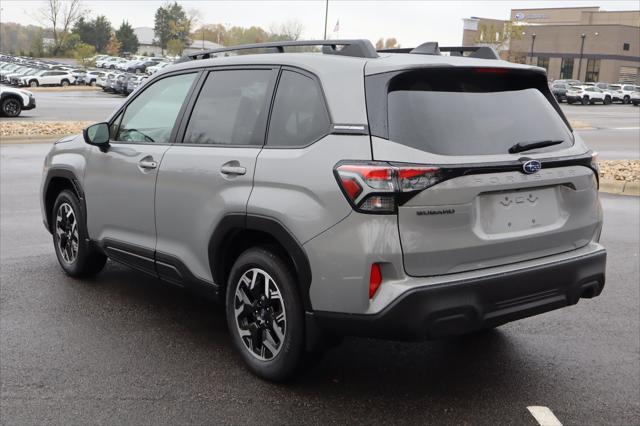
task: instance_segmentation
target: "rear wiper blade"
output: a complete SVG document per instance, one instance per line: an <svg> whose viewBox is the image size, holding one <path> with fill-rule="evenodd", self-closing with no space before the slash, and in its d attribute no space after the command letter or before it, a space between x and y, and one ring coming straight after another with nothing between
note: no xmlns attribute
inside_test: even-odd
<svg viewBox="0 0 640 426"><path fill-rule="evenodd" d="M561 144L565 140L546 140L544 141L517 143L509 148L509 153L517 153L526 151L538 148L541 148Z"/></svg>

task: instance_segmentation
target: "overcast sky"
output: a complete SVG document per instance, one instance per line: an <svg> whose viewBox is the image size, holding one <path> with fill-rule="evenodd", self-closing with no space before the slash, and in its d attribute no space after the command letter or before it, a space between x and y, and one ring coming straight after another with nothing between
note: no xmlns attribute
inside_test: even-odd
<svg viewBox="0 0 640 426"><path fill-rule="evenodd" d="M351 1L329 0L328 31L330 38L367 38L374 41L381 37L396 37L401 45L408 47L417 45L425 41L438 41L442 45L459 45L462 39L462 18L477 16L500 19L508 19L511 8L601 6L601 10L638 10L638 1L453 1ZM290 20L298 20L304 27L303 38L322 38L324 28L325 0L284 1L177 1L187 10L193 9L198 10L201 23L222 23L230 25L247 26L255 25L268 29L273 25ZM166 2L153 0L83 0L85 7L90 10L90 16L105 15L117 27L125 18L134 26L153 26L154 11ZM36 0L1 0L0 22L17 22L23 24L40 24L33 17L33 11L43 3ZM333 31L339 19L339 33Z"/></svg>

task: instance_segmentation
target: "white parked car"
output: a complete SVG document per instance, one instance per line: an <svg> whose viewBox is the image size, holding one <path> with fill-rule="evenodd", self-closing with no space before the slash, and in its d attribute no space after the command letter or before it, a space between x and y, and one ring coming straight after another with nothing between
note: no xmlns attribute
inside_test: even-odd
<svg viewBox="0 0 640 426"><path fill-rule="evenodd" d="M640 86L637 86L629 84L621 84L622 98L622 103L627 104L631 103L631 94L637 91L640 91Z"/></svg>
<svg viewBox="0 0 640 426"><path fill-rule="evenodd" d="M33 109L36 107L35 99L34 95L30 92L23 90L5 87L6 86L0 86L0 115L7 117L16 117L20 115L21 111Z"/></svg>
<svg viewBox="0 0 640 426"><path fill-rule="evenodd" d="M592 104L599 102L606 104L611 103L611 98L608 99L604 91L594 86L588 86L582 85L580 86L571 86L567 92L567 103L572 104L578 102L582 103L583 105Z"/></svg>
<svg viewBox="0 0 640 426"><path fill-rule="evenodd" d="M109 57L104 59L96 61L96 67L100 68L104 68L115 69L119 63L127 62L127 59L122 58L118 57Z"/></svg>
<svg viewBox="0 0 640 426"><path fill-rule="evenodd" d="M160 70L164 68L169 65L171 64L167 62L161 62L156 65L151 66L146 68L146 73L149 75L151 75Z"/></svg>
<svg viewBox="0 0 640 426"><path fill-rule="evenodd" d="M630 98L630 102L635 106L636 106L640 105L640 88L639 91L638 91L631 93Z"/></svg>
<svg viewBox="0 0 640 426"><path fill-rule="evenodd" d="M52 70L46 70L46 71L34 74L22 76L19 82L19 86L26 86L35 87L49 85L57 85L65 87L75 82L76 78L68 71Z"/></svg>

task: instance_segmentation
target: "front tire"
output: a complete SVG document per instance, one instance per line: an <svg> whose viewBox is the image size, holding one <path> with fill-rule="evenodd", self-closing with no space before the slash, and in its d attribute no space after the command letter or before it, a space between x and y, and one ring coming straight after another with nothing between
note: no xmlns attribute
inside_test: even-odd
<svg viewBox="0 0 640 426"><path fill-rule="evenodd" d="M93 247L88 237L85 220L77 197L71 190L64 190L58 195L51 213L51 219L54 247L60 265L67 275L78 278L86 277L94 275L101 271L106 263L106 256Z"/></svg>
<svg viewBox="0 0 640 426"><path fill-rule="evenodd" d="M10 117L16 117L20 115L22 108L21 100L11 97L4 100L1 105L1 111L3 116Z"/></svg>
<svg viewBox="0 0 640 426"><path fill-rule="evenodd" d="M630 96L626 95L628 96L624 96L623 100L623 104L629 104L630 102Z"/></svg>
<svg viewBox="0 0 640 426"><path fill-rule="evenodd" d="M604 101L602 102L606 105L608 105L612 103L612 101L610 97L605 97Z"/></svg>
<svg viewBox="0 0 640 426"><path fill-rule="evenodd" d="M256 247L247 250L239 256L230 272L226 297L226 311L227 321L234 345L251 371L261 378L273 381L283 381L290 378L298 369L304 356L304 318L303 309L292 272L286 263L273 250L263 247Z"/></svg>
<svg viewBox="0 0 640 426"><path fill-rule="evenodd" d="M70 84L68 80L62 80L61 83L60 83L62 87L66 87L70 85L68 84Z"/></svg>
<svg viewBox="0 0 640 426"><path fill-rule="evenodd" d="M582 98L582 105L588 105L590 102L589 97L586 96Z"/></svg>
<svg viewBox="0 0 640 426"><path fill-rule="evenodd" d="M33 88L37 88L39 85L38 81L36 80L32 80L29 82L29 86Z"/></svg>

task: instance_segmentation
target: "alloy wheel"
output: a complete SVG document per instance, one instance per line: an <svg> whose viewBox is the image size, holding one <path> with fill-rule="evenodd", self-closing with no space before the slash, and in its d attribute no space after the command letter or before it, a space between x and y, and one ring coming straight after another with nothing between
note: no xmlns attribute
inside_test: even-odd
<svg viewBox="0 0 640 426"><path fill-rule="evenodd" d="M284 343L287 323L284 302L278 285L267 272L259 268L253 268L246 271L239 279L234 298L234 304L235 324L239 335L245 347L251 355L262 361L273 359L280 351Z"/></svg>
<svg viewBox="0 0 640 426"><path fill-rule="evenodd" d="M17 116L20 112L20 106L17 100L13 99L8 99L3 105L3 111L6 116L13 117Z"/></svg>
<svg viewBox="0 0 640 426"><path fill-rule="evenodd" d="M59 252L65 262L69 264L74 263L78 256L79 238L77 218L71 205L65 202L60 205L57 211L56 218L56 224L57 246Z"/></svg>

